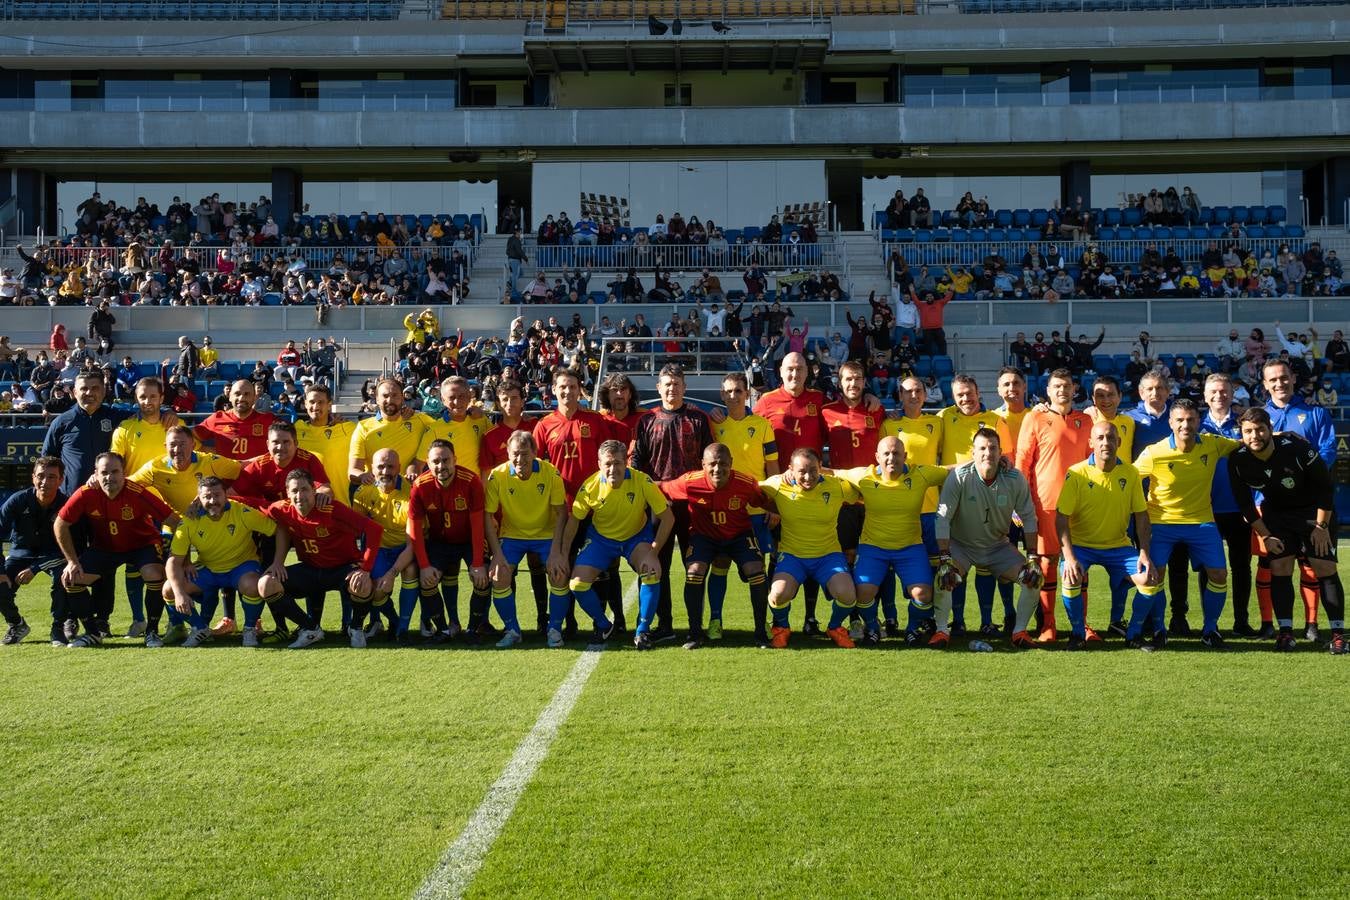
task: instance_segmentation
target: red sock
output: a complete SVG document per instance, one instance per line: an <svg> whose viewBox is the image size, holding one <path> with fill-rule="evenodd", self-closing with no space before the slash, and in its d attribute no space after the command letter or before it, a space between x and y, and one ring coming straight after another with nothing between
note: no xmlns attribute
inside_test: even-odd
<svg viewBox="0 0 1350 900"><path fill-rule="evenodd" d="M1274 620L1274 615L1271 597L1271 589L1272 577L1267 558L1263 556L1258 558L1258 565L1255 577L1255 586L1262 625L1272 624Z"/></svg>
<svg viewBox="0 0 1350 900"><path fill-rule="evenodd" d="M1307 624L1316 624L1318 620L1318 613L1320 597L1320 589L1318 579L1306 563L1300 565L1300 584L1302 597L1304 604Z"/></svg>

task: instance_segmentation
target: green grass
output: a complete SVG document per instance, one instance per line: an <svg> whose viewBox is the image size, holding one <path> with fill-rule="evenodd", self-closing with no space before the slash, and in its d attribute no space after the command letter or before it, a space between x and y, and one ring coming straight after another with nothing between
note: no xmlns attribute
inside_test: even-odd
<svg viewBox="0 0 1350 900"><path fill-rule="evenodd" d="M763 651L748 645L745 594L733 581L726 645L701 651L607 652L471 888L475 896L1014 894L1342 895L1342 849L1350 834L1341 707L1349 662L1309 648L1287 657L1245 641L1220 656L1182 640L1152 656L1118 648L1092 654L885 650L845 652L795 636L791 652ZM0 813L0 880L4 895L408 897L457 834L577 658L577 651L347 650L333 642L299 653L221 647L146 651L125 640L85 653L47 648L43 593L30 586L19 599L35 630L28 644L0 651L0 720L8 795ZM113 630L126 627L126 605L120 599Z"/></svg>

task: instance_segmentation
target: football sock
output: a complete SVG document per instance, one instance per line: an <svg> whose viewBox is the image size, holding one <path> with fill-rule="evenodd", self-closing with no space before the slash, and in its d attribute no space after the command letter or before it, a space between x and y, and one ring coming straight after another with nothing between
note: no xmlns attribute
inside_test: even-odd
<svg viewBox="0 0 1350 900"><path fill-rule="evenodd" d="M1318 583L1320 589L1321 601L1329 620L1330 627L1333 632L1339 632L1343 630L1344 608L1345 603L1344 596L1343 584L1338 574L1332 575L1320 578Z"/></svg>
<svg viewBox="0 0 1350 900"><path fill-rule="evenodd" d="M708 604L710 619L721 619L726 595L729 569L725 567L714 565L707 576L706 585Z"/></svg>
<svg viewBox="0 0 1350 900"><path fill-rule="evenodd" d="M1126 602L1133 583L1130 579L1124 577L1111 585L1110 616L1109 622L1121 622L1125 617Z"/></svg>
<svg viewBox="0 0 1350 900"><path fill-rule="evenodd" d="M1061 587L1062 602L1068 617L1073 635L1081 639L1086 637L1084 601L1081 585L1072 587L1066 584Z"/></svg>
<svg viewBox="0 0 1350 900"><path fill-rule="evenodd" d="M856 610L861 617L865 627L869 630L875 630L878 626L878 605L875 598L865 602L860 599L856 605Z"/></svg>
<svg viewBox="0 0 1350 900"><path fill-rule="evenodd" d="M536 567L532 566L528 569L532 596L535 602L536 616L539 620L546 619L548 614L548 590L547 575L544 565Z"/></svg>
<svg viewBox="0 0 1350 900"><path fill-rule="evenodd" d="M458 613L458 597L459 593L458 574L457 571L454 575L441 577L440 589L447 621L458 625L460 621Z"/></svg>
<svg viewBox="0 0 1350 900"><path fill-rule="evenodd" d="M195 608L200 610L201 625L193 622L193 627L207 628L219 604L219 590L212 590L204 593ZM172 625L176 626L180 622L174 621L175 616L181 620L186 619L171 606L166 609L170 614L170 620ZM258 597L244 597L245 600L258 604Z"/></svg>
<svg viewBox="0 0 1350 900"><path fill-rule="evenodd" d="M1272 587L1272 576L1268 556L1258 556L1258 562L1255 580L1255 587L1262 624L1269 623L1276 617L1273 606Z"/></svg>
<svg viewBox="0 0 1350 900"><path fill-rule="evenodd" d="M223 617L232 619L236 619L236 590L227 588L222 590Z"/></svg>
<svg viewBox="0 0 1350 900"><path fill-rule="evenodd" d="M1137 639L1141 634L1145 624L1152 614L1159 597L1165 596L1160 585L1154 586L1137 587L1130 618L1127 627L1126 637L1130 640Z"/></svg>
<svg viewBox="0 0 1350 900"><path fill-rule="evenodd" d="M855 603L850 603L846 605L838 600L832 600L831 614L828 624L829 629L837 628L842 626L844 622L854 611Z"/></svg>
<svg viewBox="0 0 1350 900"><path fill-rule="evenodd" d="M610 618L616 625L626 628L626 616L624 608L624 601L619 563L616 561L606 572L599 582L598 593L605 602L610 612Z"/></svg>
<svg viewBox="0 0 1350 900"><path fill-rule="evenodd" d="M159 624L165 608L165 602L158 589L147 593L145 600L147 633L157 633L159 629Z"/></svg>
<svg viewBox="0 0 1350 900"><path fill-rule="evenodd" d="M1219 621L1227 601L1227 584L1218 584L1208 579L1201 596L1203 616L1203 633L1217 632Z"/></svg>
<svg viewBox="0 0 1350 900"><path fill-rule="evenodd" d="M1318 620L1318 613L1320 593L1319 589L1320 581L1308 565L1300 564L1300 587L1305 610L1305 623L1310 624L1316 624Z"/></svg>
<svg viewBox="0 0 1350 900"><path fill-rule="evenodd" d="M489 592L479 590L475 587L471 593L469 604L469 615L467 629L470 633L478 633L489 620L489 611L491 607L491 596Z"/></svg>
<svg viewBox="0 0 1350 900"><path fill-rule="evenodd" d="M805 584L803 588L805 615L805 620L816 620L818 598L820 587L814 580L808 580Z"/></svg>
<svg viewBox="0 0 1350 900"><path fill-rule="evenodd" d="M349 631L352 626L352 618L353 610L351 598L344 593L339 596L340 601L341 619L341 631Z"/></svg>
<svg viewBox="0 0 1350 900"><path fill-rule="evenodd" d="M398 596L398 625L397 632L401 634L409 631L412 617L416 608L420 592L420 585L416 578L411 579L403 578L400 583L400 588Z"/></svg>
<svg viewBox="0 0 1350 900"><path fill-rule="evenodd" d="M997 581L997 587L1002 603L1005 621L1015 620L1015 610L1013 582Z"/></svg>
<svg viewBox="0 0 1350 900"><path fill-rule="evenodd" d="M319 620L312 617L302 610L292 597L283 596L267 602L274 614L281 620L289 620L295 623L300 629L311 630L318 628Z"/></svg>
<svg viewBox="0 0 1350 900"><path fill-rule="evenodd" d="M439 590L435 588L428 589L421 587L419 582L419 595L421 603L421 616L423 623L427 623L438 630L444 630L446 625L443 601Z"/></svg>
<svg viewBox="0 0 1350 900"><path fill-rule="evenodd" d="M1056 606L1059 594L1058 579L1058 556L1042 556L1039 560L1040 571L1044 579L1039 591L1039 607L1042 618L1042 629L1052 632L1056 632ZM1081 601L1082 594L1080 589L1079 596Z"/></svg>
<svg viewBox="0 0 1350 900"><path fill-rule="evenodd" d="M787 601L781 606L771 606L772 623L774 628L790 628L789 614L791 605L791 601Z"/></svg>
<svg viewBox="0 0 1350 900"><path fill-rule="evenodd" d="M322 623L326 602L326 593L319 593L314 596L306 597L306 610L309 622L316 623Z"/></svg>
<svg viewBox="0 0 1350 900"><path fill-rule="evenodd" d="M8 624L15 625L23 621L15 602L15 591L12 584L0 585L0 613Z"/></svg>
<svg viewBox="0 0 1350 900"><path fill-rule="evenodd" d="M935 597L933 612L936 622L937 631L944 634L949 632L955 592L935 587L934 593ZM964 593L964 581L956 587Z"/></svg>
<svg viewBox="0 0 1350 900"><path fill-rule="evenodd" d="M683 592L683 597L688 619L690 636L702 634L705 575L701 574L687 574ZM712 618L719 618L721 609L719 608Z"/></svg>
<svg viewBox="0 0 1350 900"><path fill-rule="evenodd" d="M127 599L131 610L133 621L140 622L146 621L146 616L144 604L144 596L145 586L140 572L129 567L124 573L124 582Z"/></svg>
<svg viewBox="0 0 1350 900"><path fill-rule="evenodd" d="M1270 579L1267 586L1269 592L1274 619L1283 625L1286 621L1292 626L1294 595L1294 591L1291 577L1287 575L1276 577L1268 575Z"/></svg>
<svg viewBox="0 0 1350 900"><path fill-rule="evenodd" d="M768 604L767 595L768 587L765 573L760 573L749 576L748 581L753 620L756 633L765 633L768 611Z"/></svg>
<svg viewBox="0 0 1350 900"><path fill-rule="evenodd" d="M515 590L510 586L503 588L493 588L491 593L492 603L503 623L504 628L509 632L513 631L520 634L521 629L517 618Z"/></svg>
<svg viewBox="0 0 1350 900"><path fill-rule="evenodd" d="M572 595L584 612L592 618L595 627L605 631L611 623L605 616L605 606L590 583L573 579L570 586Z"/></svg>
<svg viewBox="0 0 1350 900"><path fill-rule="evenodd" d="M897 595L897 578L888 571L882 581L879 592L876 598L887 621L894 621L898 618Z"/></svg>
<svg viewBox="0 0 1350 900"><path fill-rule="evenodd" d="M92 617L92 597L88 586L78 584L66 589L68 604L67 612L69 619L84 620Z"/></svg>
<svg viewBox="0 0 1350 900"><path fill-rule="evenodd" d="M1014 629L1014 633L1026 631L1032 617L1040 604L1041 591L1019 584ZM1053 607L1047 620L1047 627L1053 628Z"/></svg>
<svg viewBox="0 0 1350 900"><path fill-rule="evenodd" d="M661 596L661 583L659 575L644 575L640 577L639 590L639 619L637 629L637 633L645 633L651 630L652 621L657 612Z"/></svg>
<svg viewBox="0 0 1350 900"><path fill-rule="evenodd" d="M939 619L940 631L947 632L949 628L947 623L951 622L964 627L964 615L967 587L969 578L961 580L948 594L947 605L944 612L935 608L935 616Z"/></svg>
<svg viewBox="0 0 1350 900"><path fill-rule="evenodd" d="M996 580L992 573L976 570L974 580L981 626L992 624L992 614Z"/></svg>
<svg viewBox="0 0 1350 900"><path fill-rule="evenodd" d="M244 625L245 629L255 629L263 612L263 604L260 598L245 596L240 597L244 611Z"/></svg>
<svg viewBox="0 0 1350 900"><path fill-rule="evenodd" d="M348 627L349 631L363 631L365 626L365 620L371 609L371 605L368 600L362 601L354 598L350 600L351 616L348 623Z"/></svg>
<svg viewBox="0 0 1350 900"><path fill-rule="evenodd" d="M923 622L934 618L934 608L931 604L927 609L917 606L912 600L907 606L907 613L906 630L911 632L916 630Z"/></svg>

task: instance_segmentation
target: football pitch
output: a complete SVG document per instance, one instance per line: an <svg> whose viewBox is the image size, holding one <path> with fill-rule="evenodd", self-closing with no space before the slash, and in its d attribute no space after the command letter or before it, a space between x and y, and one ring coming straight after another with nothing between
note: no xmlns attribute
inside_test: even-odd
<svg viewBox="0 0 1350 900"><path fill-rule="evenodd" d="M725 641L690 653L672 644L642 655L623 643L605 651L477 648L350 650L335 636L306 651L241 650L236 639L195 650L144 650L138 641L114 639L98 650L70 651L48 647L44 579L19 594L33 633L22 646L0 648L0 718L7 797L0 812L0 888L5 896L411 897L422 887L445 888L437 863L468 827L482 864L457 872L467 897L990 895L1345 896L1344 856L1350 825L1344 709L1350 662L1300 640L1298 653L1277 656L1269 643L1233 640L1222 653L1181 638L1154 655L1126 649L1117 638L1095 653L1011 652L1000 639L993 653L915 650L888 639L880 650L844 650L795 634L789 652L760 650L750 642L748 595L732 576ZM565 692L576 704L537 728ZM124 633L130 617L120 596L112 631ZM1090 620L1104 625L1099 590ZM534 621L526 587L522 621Z"/></svg>

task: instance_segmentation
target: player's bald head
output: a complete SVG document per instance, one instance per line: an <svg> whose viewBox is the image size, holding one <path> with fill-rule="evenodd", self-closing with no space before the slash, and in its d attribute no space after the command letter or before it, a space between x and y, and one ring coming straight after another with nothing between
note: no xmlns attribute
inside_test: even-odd
<svg viewBox="0 0 1350 900"><path fill-rule="evenodd" d="M780 366L780 371L786 371L790 368L804 368L806 364L805 356L801 352L793 351L786 354L781 361Z"/></svg>
<svg viewBox="0 0 1350 900"><path fill-rule="evenodd" d="M720 459L731 460L731 452L728 446L724 444L715 442L707 446L703 452L702 458L704 462L711 462Z"/></svg>
<svg viewBox="0 0 1350 900"><path fill-rule="evenodd" d="M897 437L893 436L888 436L883 438L878 442L877 449L878 453L889 452L893 452L897 449L904 450L903 442Z"/></svg>
<svg viewBox="0 0 1350 900"><path fill-rule="evenodd" d="M1116 426L1109 421L1102 420L1098 422L1092 427L1090 437L1095 439L1106 434L1117 432Z"/></svg>
<svg viewBox="0 0 1350 900"><path fill-rule="evenodd" d="M388 465L392 465L396 470L400 464L399 455L397 451L391 448L383 448L375 452L372 457L372 466L378 468L381 464Z"/></svg>

